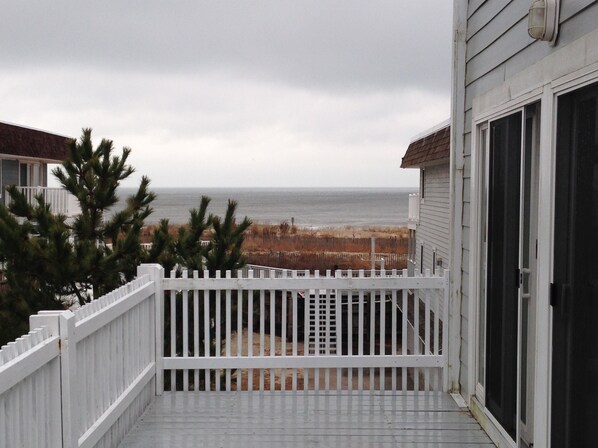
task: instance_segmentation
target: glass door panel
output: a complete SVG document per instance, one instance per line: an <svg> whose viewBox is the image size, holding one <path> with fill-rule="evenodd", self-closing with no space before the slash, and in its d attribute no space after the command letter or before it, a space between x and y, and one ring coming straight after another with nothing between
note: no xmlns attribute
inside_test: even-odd
<svg viewBox="0 0 598 448"><path fill-rule="evenodd" d="M515 440L517 424L517 402L518 306L520 222L520 197L522 113L519 112L490 123L489 171L487 280L486 327L486 406L505 430Z"/></svg>
<svg viewBox="0 0 598 448"><path fill-rule="evenodd" d="M598 83L560 97L558 103L556 158L554 267L551 303L553 307L553 355L552 378L551 441L553 447L572 447L579 448L596 446L596 434L595 427L598 420L598 309L598 188Z"/></svg>

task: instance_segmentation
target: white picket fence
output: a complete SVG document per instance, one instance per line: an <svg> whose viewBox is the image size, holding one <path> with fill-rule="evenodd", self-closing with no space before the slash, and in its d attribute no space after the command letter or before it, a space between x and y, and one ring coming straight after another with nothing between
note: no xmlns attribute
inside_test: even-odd
<svg viewBox="0 0 598 448"><path fill-rule="evenodd" d="M446 308L441 310L433 292L440 291L448 304L448 271L443 276L407 277L405 271L313 273L249 271L210 278L207 273L183 272L181 277L164 278L162 267L147 264L138 268L138 279L73 312L42 312L30 318L32 333L0 349L0 448L25 447L116 447L152 400L166 389L173 391L246 390L447 390L448 337ZM418 290L425 299L420 302L412 292ZM308 350L309 339L316 348Z"/></svg>
<svg viewBox="0 0 598 448"><path fill-rule="evenodd" d="M140 275L138 279L75 311L50 311L31 316L30 325L34 330L28 335L0 349L0 448L27 447L114 447L124 437L155 395L155 316L156 304L155 283L146 275ZM138 270L143 274L143 266Z"/></svg>
<svg viewBox="0 0 598 448"><path fill-rule="evenodd" d="M446 326L441 326L440 321L447 321L438 301L433 300L435 289L448 293L448 272L442 277L407 277L406 271L368 272L339 271L321 276L303 272L273 271L268 274L262 270L257 279L252 271L240 272L235 279L228 271L225 277L208 278L207 273L183 272L182 278L174 278L175 273L163 280L166 304L165 326L170 329L165 336L167 356L163 356L163 368L167 373L167 390L318 390L322 389L433 390L446 389ZM410 291L420 291L424 299L421 304ZM309 351L307 341L312 338L317 349ZM321 312L313 313L313 301L318 301Z"/></svg>
<svg viewBox="0 0 598 448"><path fill-rule="evenodd" d="M49 327L33 329L29 334L7 345L0 350L0 448L21 447L40 447L47 446L56 447L60 446L62 438L61 430L60 367L59 354L60 356L59 338L57 332Z"/></svg>

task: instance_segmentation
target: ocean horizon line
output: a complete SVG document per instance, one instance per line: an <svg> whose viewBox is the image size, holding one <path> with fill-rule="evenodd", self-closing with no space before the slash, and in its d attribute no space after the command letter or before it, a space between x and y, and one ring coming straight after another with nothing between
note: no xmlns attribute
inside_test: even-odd
<svg viewBox="0 0 598 448"><path fill-rule="evenodd" d="M238 187L206 187L198 186L200 187L192 186L154 186L150 184L150 189L187 190L199 190L203 189L210 190L316 190L320 191L333 190L382 190L405 191L419 190L419 186L399 187L265 187L261 186L257 187L248 186ZM138 186L122 186L121 189L134 190L138 188Z"/></svg>
<svg viewBox="0 0 598 448"><path fill-rule="evenodd" d="M159 188L150 188L158 196L151 205L153 212L146 220L146 224L153 224L166 217L173 224L183 224L188 222L190 209L198 207L202 195L211 198L210 213L224 215L229 200L235 200L238 205L236 212L237 217L248 216L252 221L264 224L277 224L286 221L305 228L380 227L402 227L407 224L409 195L417 191L417 188L398 187L390 188L323 188L315 187L305 188L289 187L285 188L265 187L257 188L181 187ZM119 205L115 208L124 207L124 200L136 189L122 187Z"/></svg>

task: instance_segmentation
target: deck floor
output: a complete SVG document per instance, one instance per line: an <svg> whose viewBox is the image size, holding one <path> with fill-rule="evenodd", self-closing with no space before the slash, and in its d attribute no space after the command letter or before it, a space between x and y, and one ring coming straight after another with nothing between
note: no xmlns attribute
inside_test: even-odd
<svg viewBox="0 0 598 448"><path fill-rule="evenodd" d="M427 447L494 447L491 441L466 409L460 408L449 395L444 393L316 392L185 392L167 393L157 398L121 444L121 448L180 447L366 447L374 446Z"/></svg>

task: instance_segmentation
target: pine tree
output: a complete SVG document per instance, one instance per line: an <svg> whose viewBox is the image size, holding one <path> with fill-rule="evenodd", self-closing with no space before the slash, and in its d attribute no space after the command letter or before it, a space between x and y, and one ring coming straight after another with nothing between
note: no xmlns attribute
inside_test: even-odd
<svg viewBox="0 0 598 448"><path fill-rule="evenodd" d="M127 162L131 149L123 148L121 156L115 155L112 140L103 140L94 150L90 129L84 129L80 140L71 142L68 160L53 172L63 187L76 198L81 212L70 222L65 216L53 214L41 195L31 205L15 186L8 188L11 199L8 209L0 205L0 259L4 264L4 282L0 294L0 341L5 342L26 333L29 315L45 309L62 309L75 301L82 305L112 290L134 277L143 253L140 242L140 233L145 219L151 212L150 204L156 196L148 191L149 179L143 177L136 193L127 199L125 208L109 217L109 211L118 201L116 191L120 183L135 171Z"/></svg>
<svg viewBox="0 0 598 448"><path fill-rule="evenodd" d="M152 244L144 260L146 262L160 263L164 268L167 276L174 269L186 269L190 271L198 270L201 276L204 270L208 270L213 277L218 270L223 274L227 270L237 270L243 267L246 262L242 249L246 230L251 226L251 220L245 217L241 223L237 224L235 215L238 202L229 199L224 219L207 212L211 199L202 195L199 208L189 210L190 216L187 225L179 227L176 239L169 231L170 225L168 220L162 220L152 233ZM202 236L205 243L201 241Z"/></svg>
<svg viewBox="0 0 598 448"><path fill-rule="evenodd" d="M212 219L213 234L211 238L209 249L206 256L206 266L212 276L218 271L223 273L227 270L238 270L246 264L246 260L242 252L242 247L245 237L245 232L251 226L251 222L246 216L241 223L237 224L235 214L237 206L237 202L233 200L229 200L226 212L223 220L216 215Z"/></svg>
<svg viewBox="0 0 598 448"><path fill-rule="evenodd" d="M187 269L190 277L194 276L196 271L199 276L204 276L204 269L209 271L212 278L218 270L222 274L227 270L236 270L242 268L246 261L242 254L242 247L245 232L252 223L246 216L240 224L236 224L235 214L237 206L235 201L229 200L224 219L207 213L210 198L202 196L199 208L191 209L188 224L179 228L175 239L170 232L168 220L162 220L152 233L152 245L147 253L146 262L160 263L164 267L166 276L181 276L181 269ZM165 301L175 294L177 307L175 346L179 354L182 347L183 310L182 291L165 291ZM203 306L197 310L193 309L193 302L188 301L187 316L196 312L200 322L214 322L222 317L216 315L215 307L210 305L209 318L205 319ZM237 329L236 297L237 291L232 291L232 328ZM171 323L170 308L167 306L164 322L164 334L170 334ZM205 347L204 330L198 334L199 342L198 352L202 354ZM224 295L217 296L215 291L209 291L210 303L224 300ZM165 353L170 353L172 345L165 339ZM212 338L209 345L213 351L216 346ZM192 328L189 328L188 338L193 338ZM208 243L202 245L202 238ZM192 376L189 381L194 381Z"/></svg>
<svg viewBox="0 0 598 448"><path fill-rule="evenodd" d="M204 268L204 260L211 248L210 243L206 246L202 245L200 239L213 223L214 217L212 214L207 214L207 209L211 199L202 195L199 208L190 210L190 216L187 228L183 226L179 228L176 249L181 265L190 270L197 270L202 272Z"/></svg>
<svg viewBox="0 0 598 448"><path fill-rule="evenodd" d="M81 210L70 227L74 241L74 247L81 274L79 281L80 287L76 294L80 304L85 303L110 291L121 284L134 278L142 253L140 241L140 233L146 219L152 212L150 205L155 198L155 194L148 191L149 179L143 176L136 194L127 198L125 208L108 218L107 213L119 201L116 192L119 184L134 173L134 168L126 163L131 151L128 147L123 148L121 156L113 155L114 149L112 140L103 139L94 151L91 136L91 129L84 129L80 141L71 145L70 158L52 172L64 188L77 198Z"/></svg>
<svg viewBox="0 0 598 448"><path fill-rule="evenodd" d="M145 219L153 212L150 206L156 195L148 190L149 179L143 176L136 193L127 198L125 208L115 213L111 210L118 202L117 187L135 172L127 162L131 149L123 148L121 155L115 155L113 141L103 139L94 150L90 129L84 129L80 141L71 141L68 160L52 172L63 187L76 198L81 212L73 219L52 213L40 194L32 205L15 186L7 187L12 201L7 207L0 205L0 260L3 264L4 278L0 287L0 345L28 332L28 316L42 310L63 309L75 303L83 305L134 278L137 266L142 262L156 262L163 265L167 273L183 268L202 273L205 268L213 275L216 271L237 270L246 263L241 251L245 232L252 222L246 217L237 225L235 215L237 203L230 200L223 219L207 213L210 198L202 197L199 208L190 210L189 224L180 228L176 237L172 236L168 220L162 220L152 234L152 245L148 251L141 247L141 233ZM210 238L206 245L201 244L201 236Z"/></svg>

